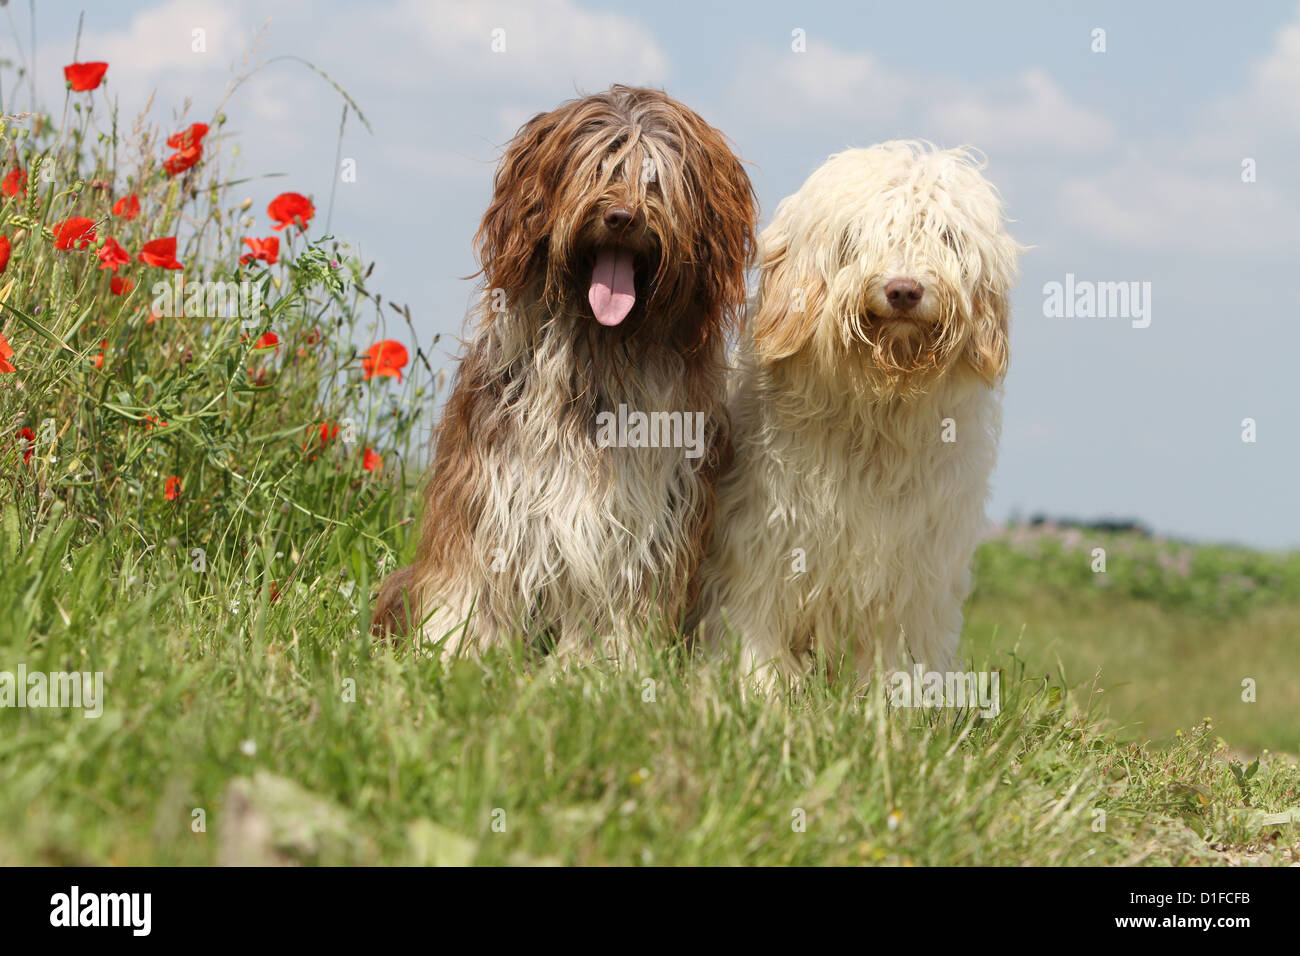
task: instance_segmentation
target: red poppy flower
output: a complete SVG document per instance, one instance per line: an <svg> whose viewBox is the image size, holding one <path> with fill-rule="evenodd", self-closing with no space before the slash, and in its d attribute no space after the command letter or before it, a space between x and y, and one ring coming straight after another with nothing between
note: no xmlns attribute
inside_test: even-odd
<svg viewBox="0 0 1300 956"><path fill-rule="evenodd" d="M12 373L16 371L16 368L9 360L13 357L14 353L8 342L2 333L0 333L0 373Z"/></svg>
<svg viewBox="0 0 1300 956"><path fill-rule="evenodd" d="M175 176L191 168L199 162L202 157L201 148L176 154L164 161L163 166L168 175Z"/></svg>
<svg viewBox="0 0 1300 956"><path fill-rule="evenodd" d="M178 476L173 475L166 478L165 489L165 499L173 501L179 499L181 492L181 481Z"/></svg>
<svg viewBox="0 0 1300 956"><path fill-rule="evenodd" d="M370 347L362 359L363 377L368 380L376 376L397 377L400 383L402 376L401 370L408 363L408 352L402 344L394 340L384 340Z"/></svg>
<svg viewBox="0 0 1300 956"><path fill-rule="evenodd" d="M175 270L184 268L183 264L175 257L177 243L176 236L155 239L145 244L139 256L138 260L148 265Z"/></svg>
<svg viewBox="0 0 1300 956"><path fill-rule="evenodd" d="M321 334L319 328L315 328L303 335L302 340L305 346L313 346L317 344L321 341ZM307 351L305 347L301 346L297 349L297 355L301 357L305 356Z"/></svg>
<svg viewBox="0 0 1300 956"><path fill-rule="evenodd" d="M26 190L27 174L21 167L15 167L8 172L0 183L0 192L11 197L25 194Z"/></svg>
<svg viewBox="0 0 1300 956"><path fill-rule="evenodd" d="M315 212L312 201L298 193L287 192L279 195L268 205L268 215L279 224L272 227L278 231L296 223L302 229L306 229Z"/></svg>
<svg viewBox="0 0 1300 956"><path fill-rule="evenodd" d="M134 288L135 284L131 279L123 277L113 276L110 281L110 290L113 295L121 296L128 293Z"/></svg>
<svg viewBox="0 0 1300 956"><path fill-rule="evenodd" d="M19 431L20 442L24 463L28 463L33 456L36 436L31 428L25 427Z"/></svg>
<svg viewBox="0 0 1300 956"><path fill-rule="evenodd" d="M197 148L201 148L203 139L209 130L208 124L200 123L194 123L185 130L168 138L165 145L181 151Z"/></svg>
<svg viewBox="0 0 1300 956"><path fill-rule="evenodd" d="M101 343L99 354L92 358L92 363L95 368L102 368L104 360L104 351L107 345L107 341L105 338Z"/></svg>
<svg viewBox="0 0 1300 956"><path fill-rule="evenodd" d="M0 235L0 275L6 270L11 254L11 245L8 236Z"/></svg>
<svg viewBox="0 0 1300 956"><path fill-rule="evenodd" d="M240 264L246 264L254 260L264 260L269 266L278 263L279 237L268 237L263 239L245 238L241 241L253 251L240 257Z"/></svg>
<svg viewBox="0 0 1300 956"><path fill-rule="evenodd" d="M272 332L266 332L258 339L253 348L262 349L274 347L278 351L280 341L277 335Z"/></svg>
<svg viewBox="0 0 1300 956"><path fill-rule="evenodd" d="M307 426L308 439L302 446L302 450L306 452L311 442L311 435L318 431L320 447L324 449L333 438L337 436L339 429L339 425L329 422L325 422L317 426L311 425ZM316 460L317 456L313 453L309 458L310 462Z"/></svg>
<svg viewBox="0 0 1300 956"><path fill-rule="evenodd" d="M74 63L64 67L65 78L73 91L90 91L96 89L101 83L108 68L109 64L105 62L88 62L86 63Z"/></svg>
<svg viewBox="0 0 1300 956"><path fill-rule="evenodd" d="M364 450L363 461L363 470L374 472L382 469L382 457L367 446Z"/></svg>
<svg viewBox="0 0 1300 956"><path fill-rule="evenodd" d="M167 173L174 176L191 168L202 159L202 140L209 130L207 124L195 123L180 133L175 134L167 140L167 145L179 151L164 162L164 168Z"/></svg>
<svg viewBox="0 0 1300 956"><path fill-rule="evenodd" d="M124 218L130 221L137 217L140 211L140 203L138 197L134 194L129 194L118 199L114 204L112 208L113 214Z"/></svg>
<svg viewBox="0 0 1300 956"><path fill-rule="evenodd" d="M72 217L54 226L55 244L55 249L66 250L71 249L75 243L77 248L83 249L95 241L97 237L94 227L94 221L84 217Z"/></svg>
<svg viewBox="0 0 1300 956"><path fill-rule="evenodd" d="M96 253L101 260L100 270L109 269L115 272L119 266L130 265L130 257L124 248L110 236Z"/></svg>

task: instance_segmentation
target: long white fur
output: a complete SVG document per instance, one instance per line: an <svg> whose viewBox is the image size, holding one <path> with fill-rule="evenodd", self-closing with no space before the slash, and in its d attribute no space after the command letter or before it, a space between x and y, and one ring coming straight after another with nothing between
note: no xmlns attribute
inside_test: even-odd
<svg viewBox="0 0 1300 956"><path fill-rule="evenodd" d="M572 369L590 366L579 324L541 323L526 310L543 308L532 300L480 327L468 350L484 352L494 377L525 365L505 403L515 440L484 448L489 505L461 570L451 582L430 582L424 590L436 596L437 607L424 623L424 639L443 642L444 656L480 650L489 643L505 643L543 627L562 639L555 653L565 658L586 659L600 654L625 655L647 628L681 626L662 610L680 599L694 566L686 559L699 548L687 533L709 490L702 458L688 458L681 447L597 447L594 415L618 408L706 412L705 446L712 446L724 408L720 393L716 407L700 409L684 387L684 360L667 348L644 349L621 368L602 368L595 374L595 400L574 393Z"/></svg>
<svg viewBox="0 0 1300 956"><path fill-rule="evenodd" d="M954 662L970 578L969 564L979 537L1000 426L1000 366L980 365L981 347L1005 346L1007 301L1019 247L1005 232L1001 202L966 150L937 151L921 143L893 142L834 155L782 204L760 240L761 285L739 353L739 372L731 400L737 459L720 487L719 522L704 573L702 635L716 649L739 637L743 669L769 684L806 674L811 650L823 652L830 663L864 677L878 659L888 669L913 661L948 671ZM863 320L864 310L884 306L883 285L896 276L914 277L924 284L935 343L934 366L899 375L881 367L876 348L891 344ZM955 426L955 442L943 442L945 419Z"/></svg>

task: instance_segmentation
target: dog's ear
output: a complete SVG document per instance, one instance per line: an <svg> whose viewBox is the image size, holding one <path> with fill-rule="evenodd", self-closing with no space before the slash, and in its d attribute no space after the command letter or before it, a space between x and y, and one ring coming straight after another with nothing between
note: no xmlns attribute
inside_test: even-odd
<svg viewBox="0 0 1300 956"><path fill-rule="evenodd" d="M554 135L559 111L540 114L527 122L510 142L495 174L493 199L482 220L474 239L474 247L488 287L504 289L513 294L527 283L539 242L550 232L551 204L556 191L554 180L560 160L555 154L565 145L563 139Z"/></svg>
<svg viewBox="0 0 1300 956"><path fill-rule="evenodd" d="M997 292L984 288L977 293L972 304L974 327L962 357L989 387L995 386L1006 373L1009 357L1009 297L1005 291Z"/></svg>
<svg viewBox="0 0 1300 956"><path fill-rule="evenodd" d="M709 311L728 324L740 322L746 299L746 272L753 259L756 245L757 201L748 173L721 133L688 109L681 108L679 118L683 128L683 173L689 178L688 209L695 218L691 231L696 238L694 254L708 283Z"/></svg>
<svg viewBox="0 0 1300 956"><path fill-rule="evenodd" d="M796 354L808 344L815 330L817 318L825 300L826 288L820 276L804 262L792 256L787 236L770 226L762 238L760 252L760 275L757 307L750 321L750 331L758 359L763 362L772 362Z"/></svg>

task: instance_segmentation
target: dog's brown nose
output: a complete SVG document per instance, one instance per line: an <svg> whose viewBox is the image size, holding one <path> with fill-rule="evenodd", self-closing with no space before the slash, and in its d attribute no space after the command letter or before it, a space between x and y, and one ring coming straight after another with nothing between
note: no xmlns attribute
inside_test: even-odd
<svg viewBox="0 0 1300 956"><path fill-rule="evenodd" d="M613 206L606 210L604 217L604 222L607 227L613 230L621 230L627 227L633 221L634 213L630 210L622 206Z"/></svg>
<svg viewBox="0 0 1300 956"><path fill-rule="evenodd" d="M885 294L888 302L895 309L901 311L909 310L921 301L924 291L923 286L918 282L909 278L895 278L888 282L885 288Z"/></svg>

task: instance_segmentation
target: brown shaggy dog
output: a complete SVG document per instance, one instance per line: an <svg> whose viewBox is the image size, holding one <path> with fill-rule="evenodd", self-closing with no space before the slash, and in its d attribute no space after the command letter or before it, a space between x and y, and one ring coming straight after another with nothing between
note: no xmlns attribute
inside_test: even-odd
<svg viewBox="0 0 1300 956"><path fill-rule="evenodd" d="M696 600L698 567L707 543L715 506L715 479L730 456L730 427L725 404L725 335L739 320L745 300L745 269L752 255L756 210L749 177L721 134L689 109L656 90L614 86L607 92L570 101L527 122L509 145L495 177L494 197L474 240L485 282L470 338L438 429L417 559L384 582L376 609L374 629L404 631L413 619L427 641L443 641L443 653L473 652L495 642L521 638L567 653L586 653L610 638L615 652L626 652L626 639L648 627L680 627ZM607 422L639 413L659 426L660 435L631 428L611 442Z"/></svg>

